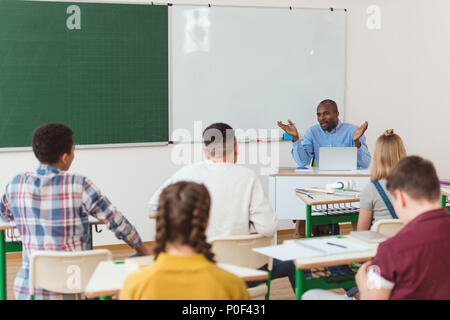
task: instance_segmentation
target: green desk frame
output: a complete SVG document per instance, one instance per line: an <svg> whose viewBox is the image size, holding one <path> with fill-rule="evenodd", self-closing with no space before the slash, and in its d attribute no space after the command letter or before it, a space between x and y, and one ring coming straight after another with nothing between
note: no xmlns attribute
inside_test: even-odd
<svg viewBox="0 0 450 320"><path fill-rule="evenodd" d="M6 265L6 253L15 252L22 252L22 242L6 242L5 234L5 230L0 230L0 300L6 300L7 296L7 288Z"/></svg>
<svg viewBox="0 0 450 320"><path fill-rule="evenodd" d="M304 274L304 270L296 268L296 300L300 300L303 293L311 289L320 289L329 290L341 288L347 288L356 286L356 283L354 279L349 279L345 281L341 281L342 277L341 275L317 278L305 279ZM347 277L351 277L350 273Z"/></svg>
<svg viewBox="0 0 450 320"><path fill-rule="evenodd" d="M6 254L14 252L22 252L22 242L6 242L5 234L5 230L0 230L0 300L7 300L7 281L6 258ZM93 234L92 229L92 224L90 224L89 232L90 234L90 247L92 250L92 239L93 241L92 234Z"/></svg>
<svg viewBox="0 0 450 320"><path fill-rule="evenodd" d="M443 208L447 208L447 209L450 213L450 203L447 207L447 197L446 195L442 195L441 198L441 205Z"/></svg>
<svg viewBox="0 0 450 320"><path fill-rule="evenodd" d="M305 278L303 269L296 268L296 300L301 300L301 296L308 290L313 289L320 289L329 290L343 288L347 288L356 286L354 275L350 274L329 276L325 277L313 278ZM352 265L353 269L356 271L358 267L356 265Z"/></svg>
<svg viewBox="0 0 450 320"><path fill-rule="evenodd" d="M300 300L303 293L310 289L316 288L328 290L346 287L352 287L356 285L354 279L348 280L349 281L337 282L342 279L341 275L326 277L306 279L304 276L304 271L300 269L296 268L296 299ZM316 216L312 215L312 205L306 204L306 230L305 234L306 238L310 238L311 234L312 226L321 225L332 224L346 222L358 222L359 210L340 214L320 215Z"/></svg>
<svg viewBox="0 0 450 320"><path fill-rule="evenodd" d="M346 222L357 222L358 220L359 210L357 211L347 213L337 214L326 215L314 216L312 214L312 206L307 204L306 211L306 223L305 221L306 227L305 234L306 238L310 238L311 234L312 226L319 225L323 225L339 223Z"/></svg>

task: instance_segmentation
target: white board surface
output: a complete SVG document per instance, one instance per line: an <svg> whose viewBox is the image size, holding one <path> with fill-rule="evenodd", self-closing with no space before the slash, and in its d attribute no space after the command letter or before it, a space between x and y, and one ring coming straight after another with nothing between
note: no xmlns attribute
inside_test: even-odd
<svg viewBox="0 0 450 320"><path fill-rule="evenodd" d="M171 125L172 133L177 129L187 129L194 141L202 140L199 129L194 137L194 123L203 128L214 122L226 122L236 129L266 129L272 137L270 129L277 129L276 121L290 119L295 122L301 134L310 126L316 123L316 107L323 99L332 99L337 102L340 113L344 115L346 11L342 10L271 8L185 6L179 5L171 7L170 27L171 31Z"/></svg>

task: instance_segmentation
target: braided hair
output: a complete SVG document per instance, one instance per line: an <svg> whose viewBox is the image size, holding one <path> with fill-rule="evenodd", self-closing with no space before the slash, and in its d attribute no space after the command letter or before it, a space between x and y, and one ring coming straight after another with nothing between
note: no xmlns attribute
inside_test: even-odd
<svg viewBox="0 0 450 320"><path fill-rule="evenodd" d="M202 184L191 182L181 181L166 187L162 192L159 198L156 221L156 235L155 258L162 252L166 252L166 247L168 243L174 243L188 245L194 249L197 253L202 253L209 261L214 262L214 255L211 250L211 246L206 240L206 223L209 216L210 202L210 196L206 187Z"/></svg>

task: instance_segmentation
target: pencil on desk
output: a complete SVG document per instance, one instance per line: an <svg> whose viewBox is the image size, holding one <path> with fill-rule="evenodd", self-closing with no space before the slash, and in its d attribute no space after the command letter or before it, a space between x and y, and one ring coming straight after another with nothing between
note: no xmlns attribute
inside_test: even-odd
<svg viewBox="0 0 450 320"><path fill-rule="evenodd" d="M310 194L305 191L304 191L300 189L296 189L296 193L297 192L301 194L305 195L312 199L314 199Z"/></svg>

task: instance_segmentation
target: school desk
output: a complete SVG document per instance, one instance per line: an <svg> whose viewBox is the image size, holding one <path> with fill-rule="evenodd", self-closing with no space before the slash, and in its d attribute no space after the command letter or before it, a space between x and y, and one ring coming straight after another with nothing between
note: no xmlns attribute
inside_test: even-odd
<svg viewBox="0 0 450 320"><path fill-rule="evenodd" d="M306 230L305 235L307 238L311 237L311 232L312 226L317 225L332 224L344 222L355 222L358 220L359 210L359 206L357 207L352 204L359 203L360 199L359 197L347 196L338 196L331 194L319 193L315 194L311 194L312 199L306 195L298 193L294 190L291 191L306 204Z"/></svg>
<svg viewBox="0 0 450 320"><path fill-rule="evenodd" d="M97 267L90 279L85 289L85 297L92 298L100 297L101 300L109 300L114 295L119 294L125 280L128 275L137 269L128 268L126 264L122 261L102 261ZM246 281L265 280L268 278L268 272L260 270L227 264L217 263L217 266L234 274Z"/></svg>
<svg viewBox="0 0 450 320"><path fill-rule="evenodd" d="M447 203L447 200L450 200L450 187L448 186L442 186L441 184L441 203L442 207L447 208L449 212L450 210L450 203Z"/></svg>
<svg viewBox="0 0 450 320"><path fill-rule="evenodd" d="M346 239L356 244L367 246L369 249L364 251L324 255L319 257L303 258L294 260L294 264L296 268L296 299L300 300L303 293L311 289L323 289L328 290L351 287L355 286L354 275L355 270L349 273L341 275L332 275L316 277L312 277L313 273L312 272L311 277L305 277L305 270L309 269L324 268L332 266L337 266L357 263L369 261L376 255L378 243L370 243L348 236L331 236L329 237L322 237L333 239L337 237ZM302 239L300 240L287 240L290 241L308 241L308 239Z"/></svg>
<svg viewBox="0 0 450 320"><path fill-rule="evenodd" d="M13 252L22 252L22 247L21 242L6 242L5 235L5 230L14 230L15 226L13 222L8 222L1 218L0 219L0 300L6 300L7 285L6 272L6 253ZM97 229L97 225L104 224L103 222L98 220L91 216L89 216L90 231L90 243L92 249L92 225Z"/></svg>
<svg viewBox="0 0 450 320"><path fill-rule="evenodd" d="M360 169L353 171L321 171L316 168L312 168L307 170L280 169L278 173L269 176L269 188L268 192L270 204L275 209L278 219L295 220L306 220L306 208L298 199L295 193L295 188L309 188L314 187L319 188L323 188L328 184L340 181L348 182L351 181L354 183L352 189L362 190L366 184L370 183L370 175L368 170L364 169Z"/></svg>

